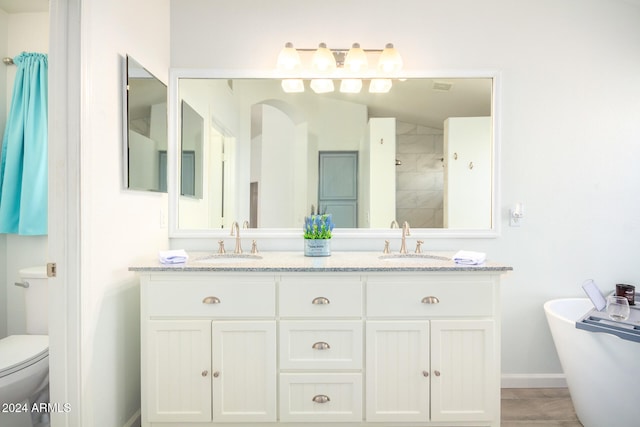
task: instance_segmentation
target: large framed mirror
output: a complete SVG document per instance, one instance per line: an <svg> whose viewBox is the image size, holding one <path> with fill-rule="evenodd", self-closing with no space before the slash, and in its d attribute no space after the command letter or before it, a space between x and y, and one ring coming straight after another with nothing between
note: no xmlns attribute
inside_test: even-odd
<svg viewBox="0 0 640 427"><path fill-rule="evenodd" d="M272 76L224 73L213 70L175 70L170 70L170 150L175 148L170 181L170 232L173 237L193 237L219 235L235 221L251 229L250 233L276 235L297 235L306 215L312 211L332 213L337 227L336 237L343 235L351 237L380 235L407 220L416 236L427 234L449 237L495 237L498 233L497 155L498 151L496 105L498 83L496 74L488 72L431 75L420 73L395 80L388 93L370 93L365 89L359 93L314 93L306 80L303 93L285 93L280 79ZM203 190L199 199L181 194L183 156L190 151L182 136L187 123L182 112L185 101L205 121L202 154L193 167Z"/></svg>
<svg viewBox="0 0 640 427"><path fill-rule="evenodd" d="M167 123L167 86L128 54L123 60L123 73L124 77L123 94L123 173L124 187L128 189L158 192L167 192L167 148L168 144Z"/></svg>

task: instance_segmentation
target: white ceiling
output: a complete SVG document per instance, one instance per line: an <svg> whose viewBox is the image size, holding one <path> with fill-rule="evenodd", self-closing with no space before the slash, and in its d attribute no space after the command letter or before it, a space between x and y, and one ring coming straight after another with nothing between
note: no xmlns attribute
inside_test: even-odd
<svg viewBox="0 0 640 427"><path fill-rule="evenodd" d="M49 0L0 0L0 9L8 13L17 13L40 12L47 12L49 9Z"/></svg>
<svg viewBox="0 0 640 427"><path fill-rule="evenodd" d="M492 112L492 79L488 78L413 78L402 81L395 80L390 93L380 94L372 94L368 92L368 84L363 85L363 90L358 94L342 94L338 90L325 96L359 103L367 106L369 117L395 117L402 121L418 124L442 130L445 119L452 117L490 116ZM447 84L451 85L449 90L441 90L437 89L437 84Z"/></svg>

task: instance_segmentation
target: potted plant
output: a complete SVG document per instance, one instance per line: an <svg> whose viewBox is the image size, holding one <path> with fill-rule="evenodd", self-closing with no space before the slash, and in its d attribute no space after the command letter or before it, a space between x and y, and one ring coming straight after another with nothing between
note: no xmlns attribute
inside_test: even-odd
<svg viewBox="0 0 640 427"><path fill-rule="evenodd" d="M310 216L305 217L304 232L304 256L331 256L330 242L334 225L331 214L314 214L313 210Z"/></svg>

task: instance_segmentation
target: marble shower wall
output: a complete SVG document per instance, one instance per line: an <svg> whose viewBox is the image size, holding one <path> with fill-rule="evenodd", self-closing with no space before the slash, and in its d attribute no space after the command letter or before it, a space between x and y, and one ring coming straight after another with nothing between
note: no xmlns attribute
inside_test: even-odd
<svg viewBox="0 0 640 427"><path fill-rule="evenodd" d="M443 224L443 182L444 178L443 157L443 130L402 122L397 122L396 159L403 163L396 167L396 210L397 220L400 225L407 220L412 228L441 228Z"/></svg>

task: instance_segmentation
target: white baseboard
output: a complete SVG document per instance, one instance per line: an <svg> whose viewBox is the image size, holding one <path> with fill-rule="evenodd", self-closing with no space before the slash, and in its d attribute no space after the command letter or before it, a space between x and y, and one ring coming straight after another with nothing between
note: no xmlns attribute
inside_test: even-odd
<svg viewBox="0 0 640 427"><path fill-rule="evenodd" d="M141 411L139 408L132 416L124 425L123 427L137 427L141 426Z"/></svg>
<svg viewBox="0 0 640 427"><path fill-rule="evenodd" d="M501 388L563 388L567 387L566 379L564 374L502 374L501 379Z"/></svg>

